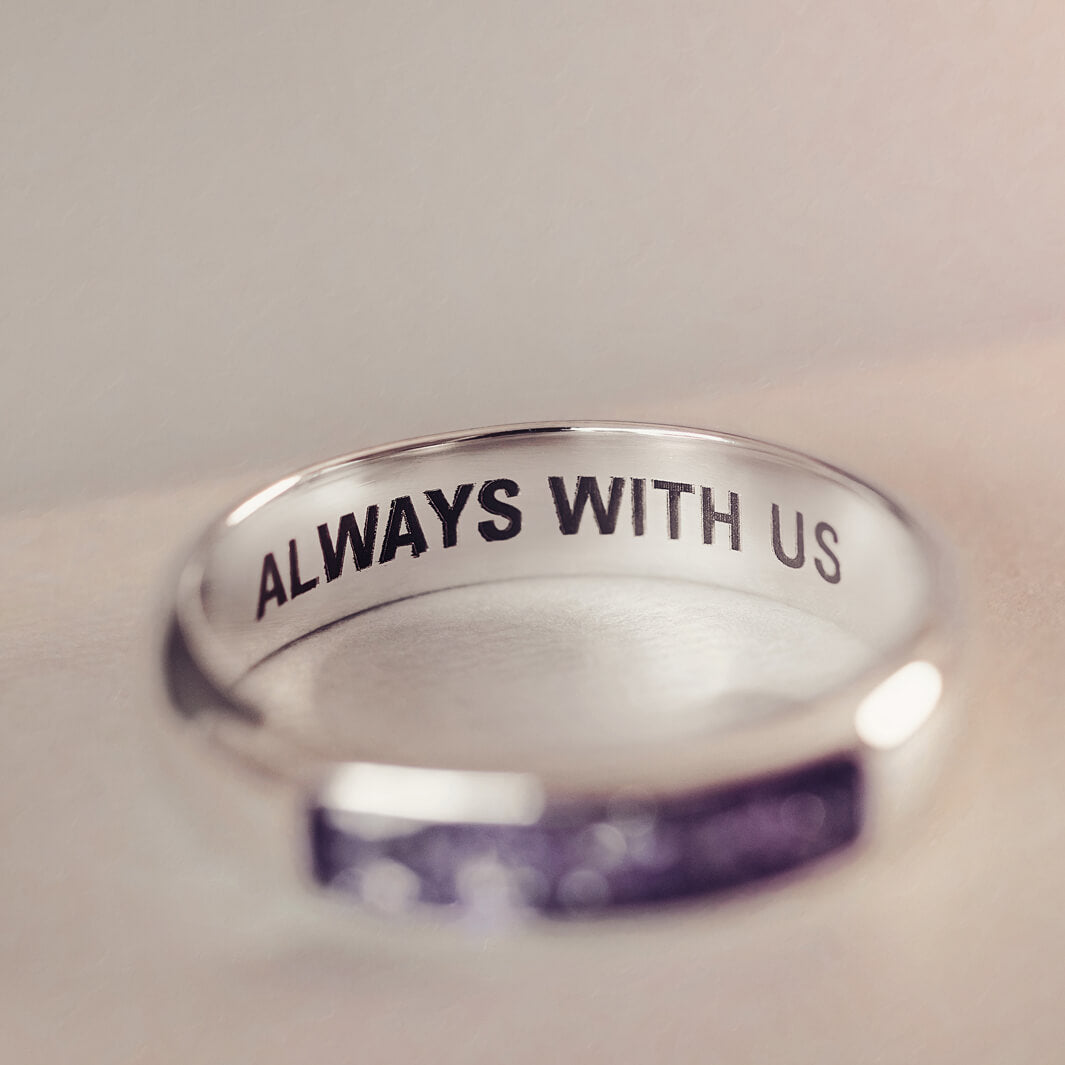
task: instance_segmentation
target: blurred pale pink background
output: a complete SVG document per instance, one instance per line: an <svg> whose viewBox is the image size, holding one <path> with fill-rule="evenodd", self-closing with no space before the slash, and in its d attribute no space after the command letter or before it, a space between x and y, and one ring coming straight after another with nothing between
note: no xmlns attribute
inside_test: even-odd
<svg viewBox="0 0 1065 1065"><path fill-rule="evenodd" d="M408 1062L1053 1062L1062 1054L1065 856L1062 598L1065 353L1065 10L1054 4L807 4L796 1L743 6L660 4L81 5L9 4L0 15L0 208L5 239L0 247L0 540L6 571L0 609L0 842L0 1021L11 1062ZM933 811L897 849L813 882L714 911L454 946L398 932L341 935L322 914L248 885L203 841L158 775L149 720L161 711L154 642L161 590L181 547L219 507L274 473L365 444L468 425L571 416L681 421L766 436L838 461L916 502L956 544L970 603L967 734Z"/></svg>

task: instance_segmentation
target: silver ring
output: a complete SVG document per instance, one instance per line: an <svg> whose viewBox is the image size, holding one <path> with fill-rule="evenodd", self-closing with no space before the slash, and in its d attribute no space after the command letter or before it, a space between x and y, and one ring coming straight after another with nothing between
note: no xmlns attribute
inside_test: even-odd
<svg viewBox="0 0 1065 1065"><path fill-rule="evenodd" d="M453 912L586 913L734 891L803 868L878 836L932 776L948 732L944 679L952 659L957 605L952 571L938 542L896 503L864 482L825 463L775 445L715 432L638 423L505 426L408 441L335 459L280 480L229 511L206 531L179 573L166 650L166 673L179 724L216 751L213 761L262 805L270 850L308 882L393 912L437 906ZM792 695L745 691L740 716L684 745L667 763L641 768L639 744L619 764L564 774L509 765L411 764L360 747L340 749L289 727L269 688L248 683L266 661L371 610L443 591L487 584L504 597L510 580L591 576L696 582L746 604L768 604L847 633L862 650L815 690Z"/></svg>

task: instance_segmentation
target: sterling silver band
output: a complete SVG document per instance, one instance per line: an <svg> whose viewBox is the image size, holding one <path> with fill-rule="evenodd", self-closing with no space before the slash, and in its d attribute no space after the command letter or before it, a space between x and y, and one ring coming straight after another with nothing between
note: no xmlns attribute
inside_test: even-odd
<svg viewBox="0 0 1065 1065"><path fill-rule="evenodd" d="M180 573L166 651L167 679L182 724L271 793L275 809L286 810L280 850L314 882L390 910L436 905L460 911L495 906L570 913L665 901L735 889L796 869L876 835L922 781L945 734L944 675L950 663L955 613L954 583L942 550L920 525L878 490L824 463L771 444L702 430L630 424L515 425L416 440L336 459L285 478L237 506L207 530ZM514 769L385 764L372 750L338 751L280 727L268 694L244 683L253 670L288 647L382 605L455 588L516 579L591 575L695 581L829 622L859 639L867 654L823 690L690 744L665 768L589 772L584 780Z"/></svg>

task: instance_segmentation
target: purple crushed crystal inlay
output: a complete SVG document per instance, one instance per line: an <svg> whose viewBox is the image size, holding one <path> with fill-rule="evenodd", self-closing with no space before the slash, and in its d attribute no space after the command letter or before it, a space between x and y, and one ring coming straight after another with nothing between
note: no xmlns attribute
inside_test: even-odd
<svg viewBox="0 0 1065 1065"><path fill-rule="evenodd" d="M857 837L862 822L860 772L854 761L841 759L723 788L636 802L574 802L551 805L533 825L415 824L399 835L368 830L350 816L319 805L310 810L311 851L315 880L392 910L420 904L466 907L530 908L547 913L603 910L611 907L675 900L727 890L792 869L844 847Z"/></svg>

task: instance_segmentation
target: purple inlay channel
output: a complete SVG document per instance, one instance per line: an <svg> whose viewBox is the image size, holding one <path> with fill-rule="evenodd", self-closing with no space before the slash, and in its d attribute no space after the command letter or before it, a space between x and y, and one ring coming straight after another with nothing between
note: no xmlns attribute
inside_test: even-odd
<svg viewBox="0 0 1065 1065"><path fill-rule="evenodd" d="M428 904L476 908L488 901L550 913L581 912L687 898L727 890L792 869L844 847L858 836L862 820L860 772L854 761L840 759L741 784L653 800L561 803L550 806L533 825L431 824L411 826L401 836L359 830L357 820L319 805L309 811L313 873L319 883L374 901L384 888L388 908Z"/></svg>

